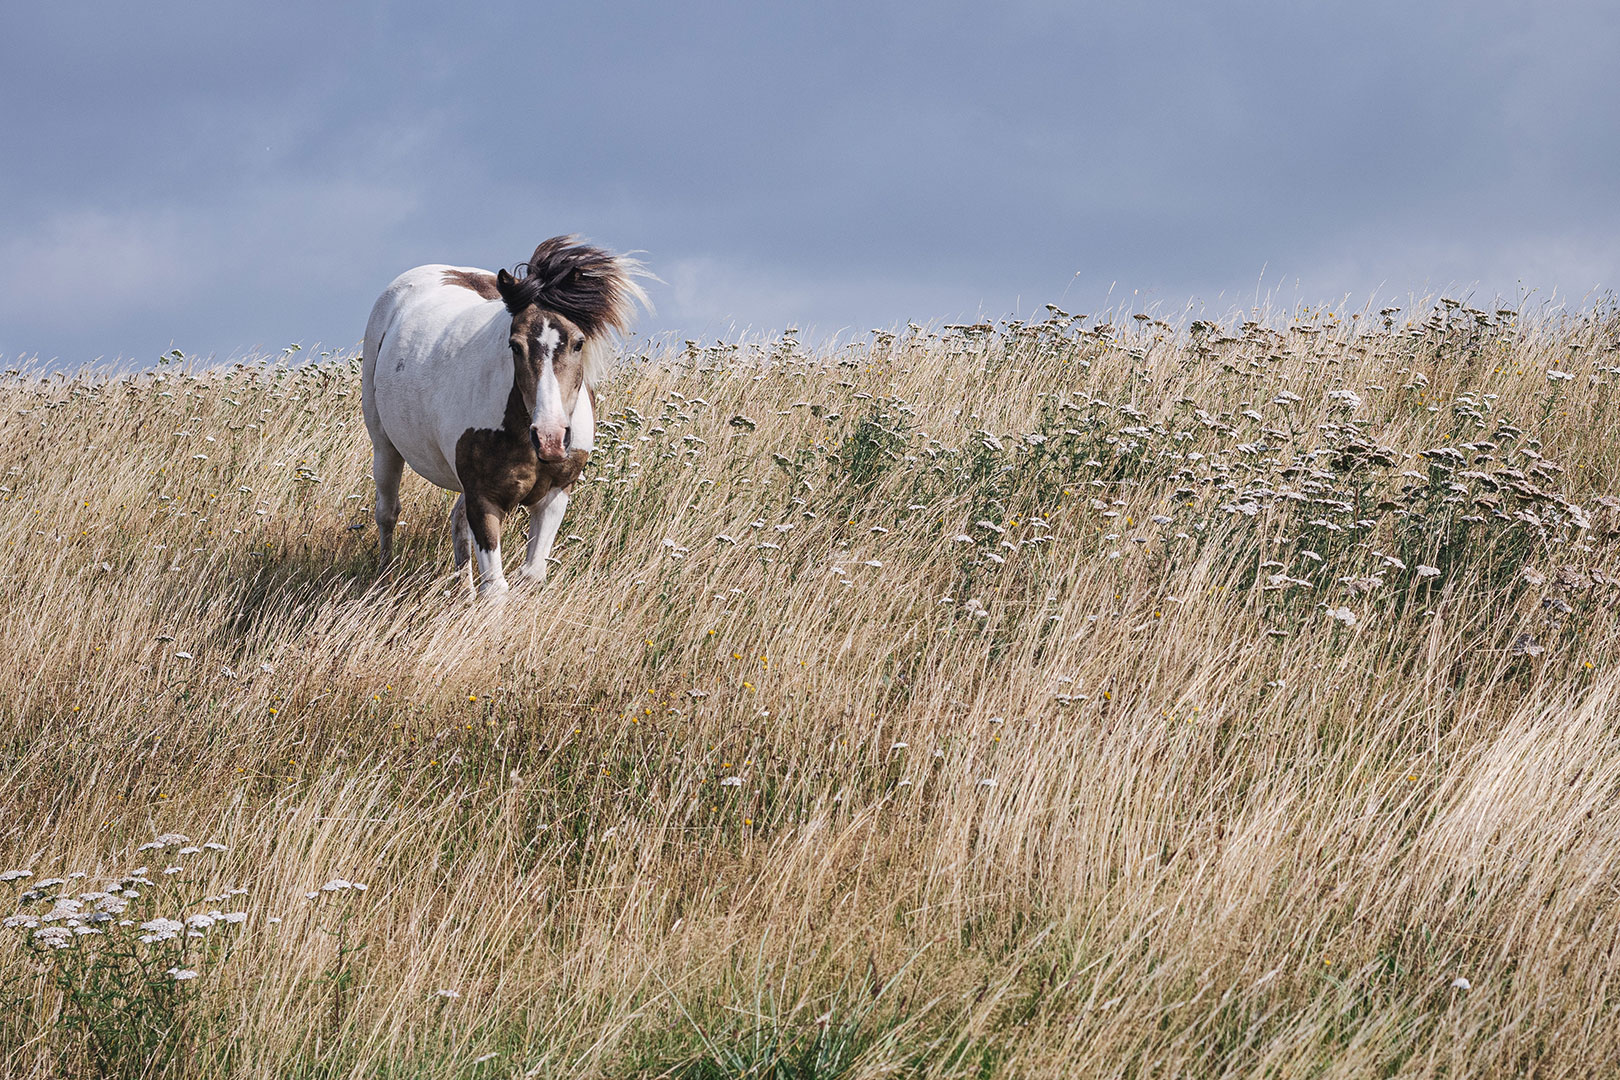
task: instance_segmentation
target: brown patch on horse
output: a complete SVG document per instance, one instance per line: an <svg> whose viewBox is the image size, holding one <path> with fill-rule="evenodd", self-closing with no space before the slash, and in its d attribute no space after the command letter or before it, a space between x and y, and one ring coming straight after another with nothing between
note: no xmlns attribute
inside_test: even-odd
<svg viewBox="0 0 1620 1080"><path fill-rule="evenodd" d="M468 523L480 548L487 551L496 546L487 526L490 516L498 524L520 505L532 507L554 488L571 489L590 459L589 451L573 449L562 462L539 462L526 431L519 435L504 429L467 429L456 443L456 468L466 499Z"/></svg>
<svg viewBox="0 0 1620 1080"><path fill-rule="evenodd" d="M474 292L485 300L498 300L502 298L494 274L480 271L446 270L442 279L444 284L462 287Z"/></svg>

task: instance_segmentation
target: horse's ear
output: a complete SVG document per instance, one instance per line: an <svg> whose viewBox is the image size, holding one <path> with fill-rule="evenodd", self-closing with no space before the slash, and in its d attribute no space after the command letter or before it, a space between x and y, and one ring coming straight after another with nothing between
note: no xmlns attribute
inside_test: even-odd
<svg viewBox="0 0 1620 1080"><path fill-rule="evenodd" d="M498 272L496 278L496 288L502 299L509 302L518 281L506 269L502 268Z"/></svg>

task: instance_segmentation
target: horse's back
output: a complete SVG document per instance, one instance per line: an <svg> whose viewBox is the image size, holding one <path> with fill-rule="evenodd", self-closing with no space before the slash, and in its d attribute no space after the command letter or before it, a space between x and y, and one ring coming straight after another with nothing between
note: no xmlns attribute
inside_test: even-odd
<svg viewBox="0 0 1620 1080"><path fill-rule="evenodd" d="M368 322L363 351L362 400L367 425L374 441L384 437L418 473L443 488L461 489L454 467L454 440L468 428L498 426L512 376L506 345L509 320L503 305L488 298L478 287L489 272L433 263L406 271L389 284L375 303Z"/></svg>

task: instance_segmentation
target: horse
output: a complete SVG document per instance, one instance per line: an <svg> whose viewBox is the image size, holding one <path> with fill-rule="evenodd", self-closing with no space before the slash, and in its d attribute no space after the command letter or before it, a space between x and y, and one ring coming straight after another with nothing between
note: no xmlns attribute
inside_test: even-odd
<svg viewBox="0 0 1620 1080"><path fill-rule="evenodd" d="M513 272L434 264L409 269L387 286L371 310L363 345L362 406L373 454L380 574L390 566L404 465L441 488L461 492L451 516L457 573L475 556L477 595L502 600L508 590L501 554L502 523L519 504L530 509L531 523L520 579L537 584L546 577L546 564L574 484L594 449L596 389L610 362L613 333L625 333L637 306L652 307L637 278L650 277L640 261L560 236L546 240Z"/></svg>

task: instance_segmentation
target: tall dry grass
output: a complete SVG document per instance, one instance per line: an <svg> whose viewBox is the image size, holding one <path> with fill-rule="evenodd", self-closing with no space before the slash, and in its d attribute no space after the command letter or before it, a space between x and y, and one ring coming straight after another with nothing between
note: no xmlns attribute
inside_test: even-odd
<svg viewBox="0 0 1620 1080"><path fill-rule="evenodd" d="M368 455L353 359L74 377L11 374L0 386L4 619L0 632L4 783L0 868L70 878L29 912L145 865L202 893L241 884L248 918L156 1035L173 1076L1591 1076L1616 1069L1620 1047L1620 744L1617 319L1606 310L1532 320L1444 303L1417 317L1306 311L1270 324L1048 321L890 334L835 352L806 351L793 338L630 357L604 390L602 445L568 512L551 581L497 608L472 602L450 572L447 494L409 478L396 579L375 581ZM58 980L64 958L15 925L0 938L5 1073L48 1077L88 1069L86 1034ZM169 832L229 845L225 854L136 849ZM102 938L86 933L70 946L88 964Z"/></svg>

